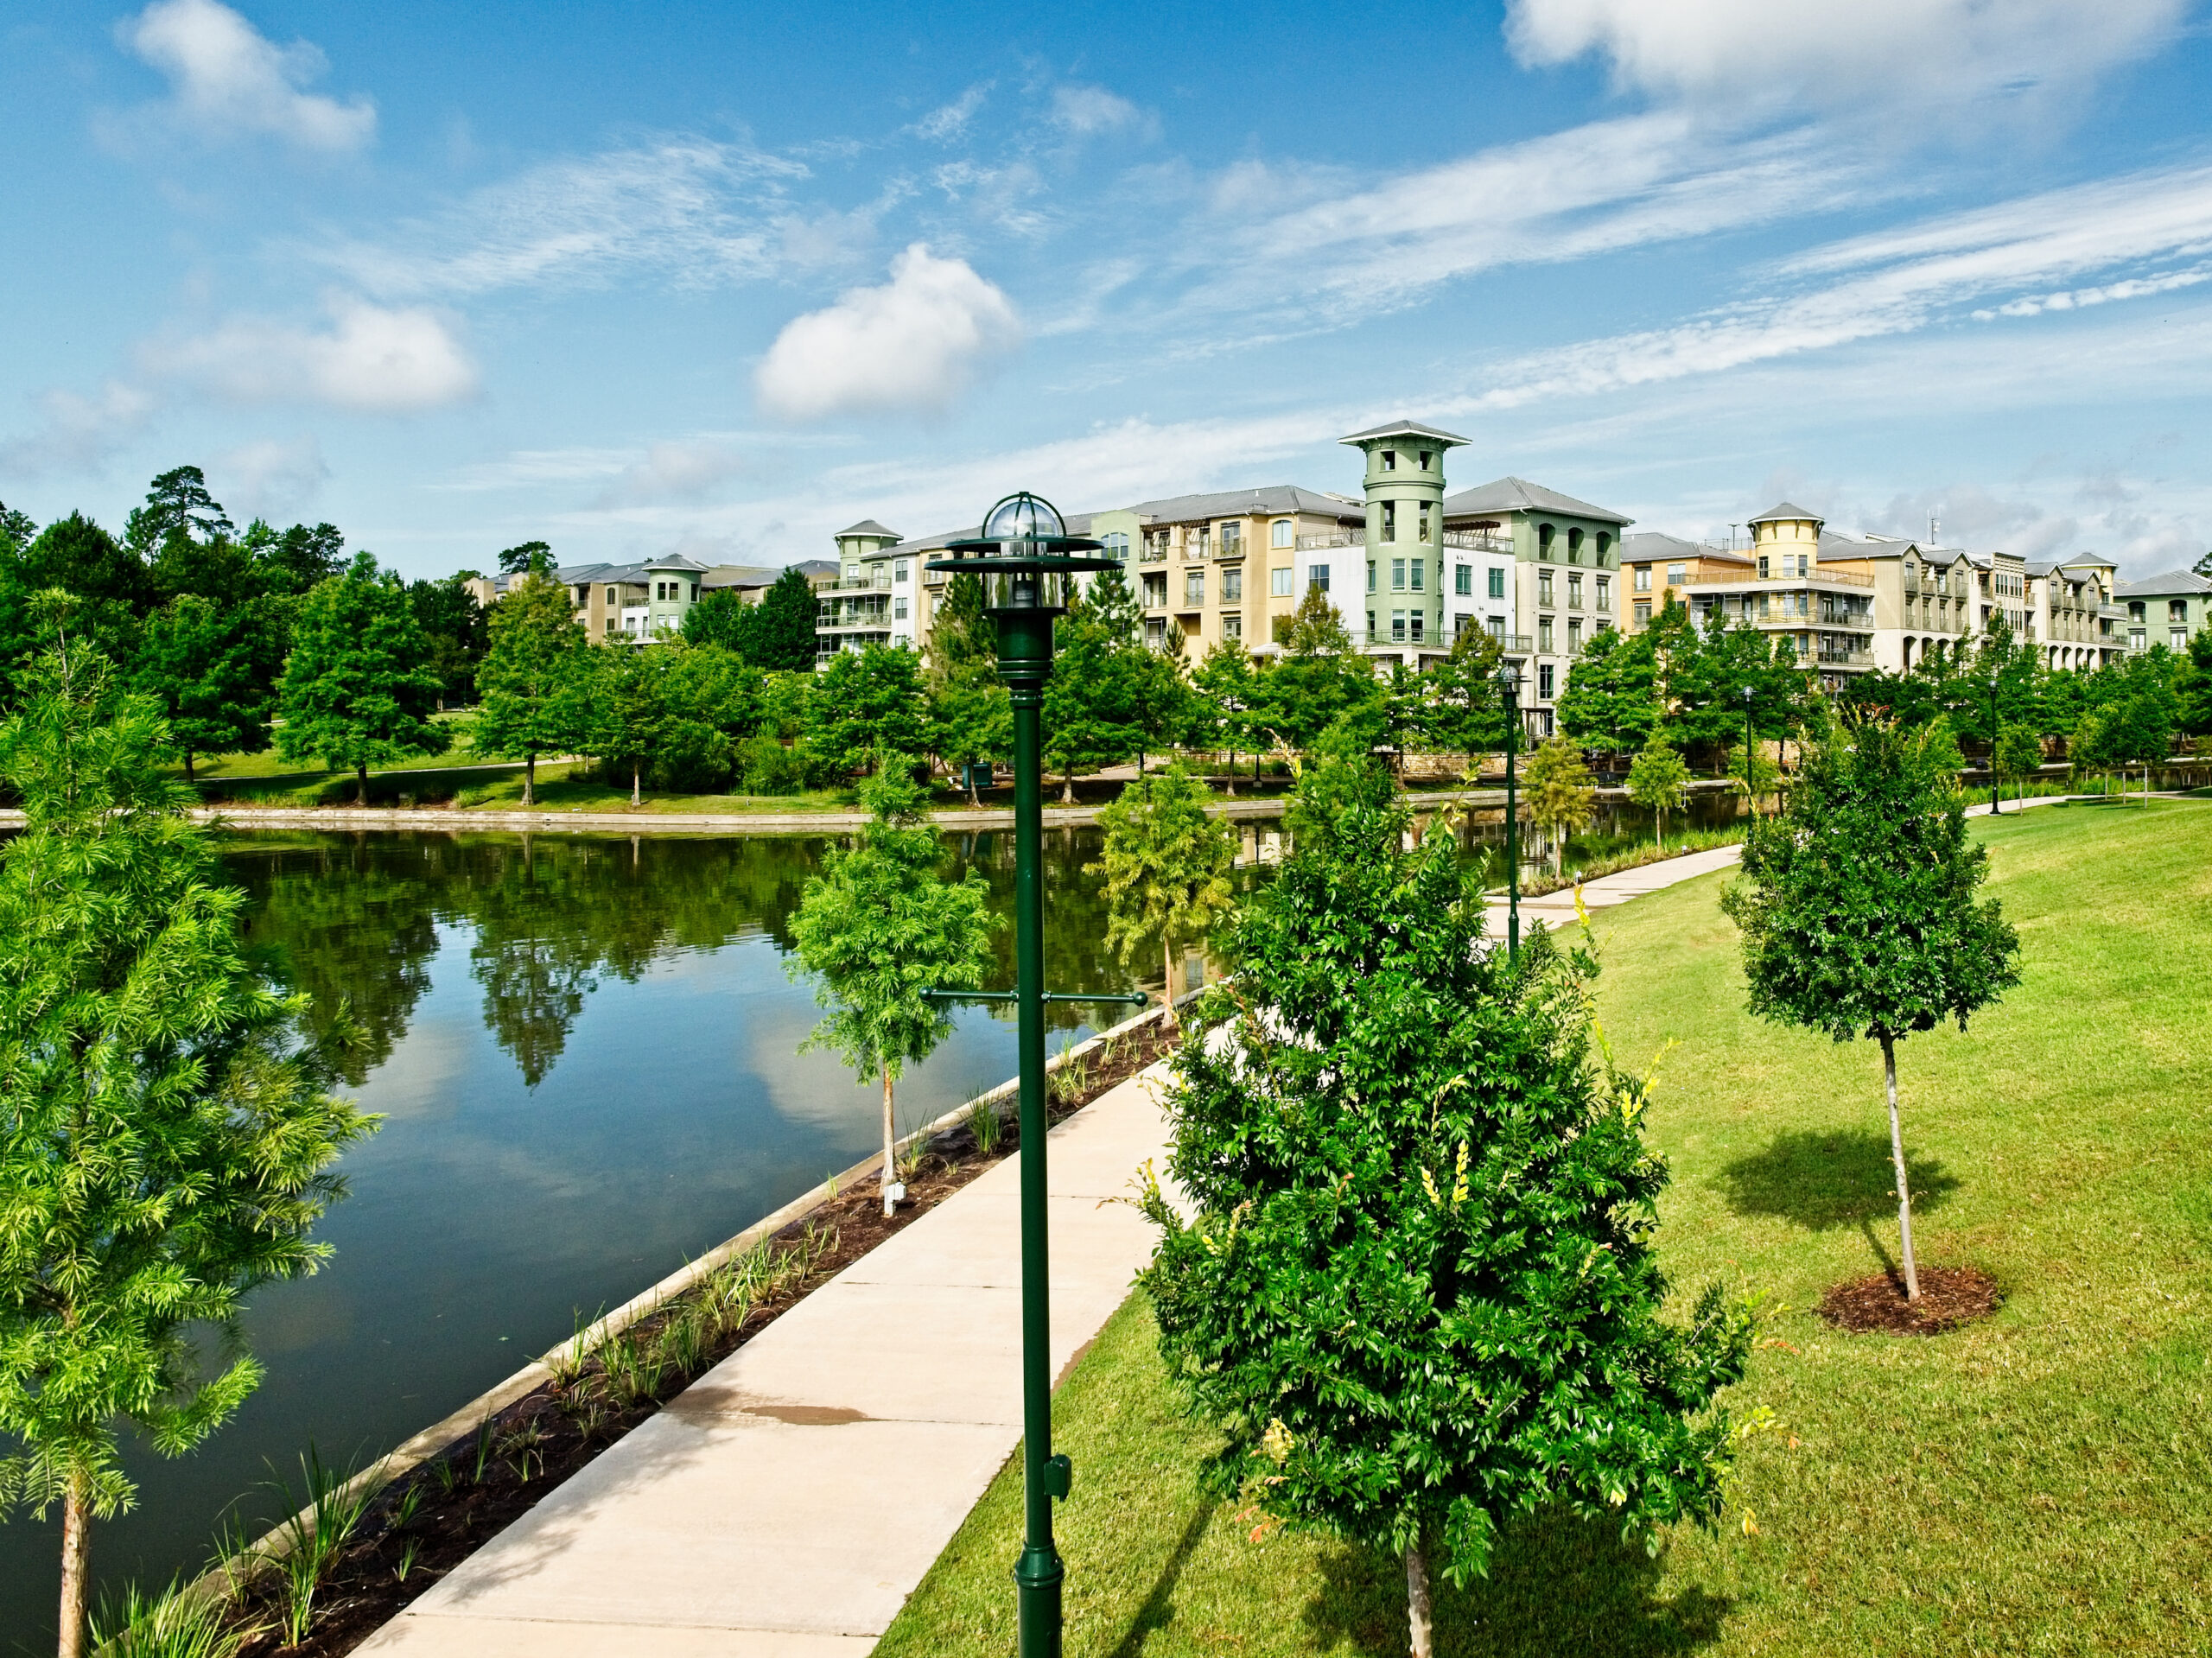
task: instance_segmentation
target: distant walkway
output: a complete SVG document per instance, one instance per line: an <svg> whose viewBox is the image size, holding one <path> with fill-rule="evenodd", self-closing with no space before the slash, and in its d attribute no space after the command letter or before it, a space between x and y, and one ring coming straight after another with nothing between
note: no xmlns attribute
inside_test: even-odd
<svg viewBox="0 0 2212 1658"><path fill-rule="evenodd" d="M1020 1436L1019 1159L1008 1159L852 1264L612 1446L358 1649L376 1658L856 1658L868 1652L1018 1444ZM1164 1158L1166 1128L1151 1072L1122 1083L1050 1133L1052 1364L1061 1373L1122 1302L1152 1249L1153 1229L1120 1197L1145 1159Z"/></svg>

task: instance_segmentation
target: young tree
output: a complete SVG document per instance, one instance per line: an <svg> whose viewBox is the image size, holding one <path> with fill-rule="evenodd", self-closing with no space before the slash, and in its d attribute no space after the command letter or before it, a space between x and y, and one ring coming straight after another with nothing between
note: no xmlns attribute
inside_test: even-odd
<svg viewBox="0 0 2212 1658"><path fill-rule="evenodd" d="M138 689L163 705L172 741L182 755L188 783L194 778L196 756L258 751L268 746L266 689L257 681L251 644L239 637L238 616L224 614L212 600L184 593L149 618L133 675Z"/></svg>
<svg viewBox="0 0 2212 1658"><path fill-rule="evenodd" d="M1283 650L1256 678L1255 722L1276 741L1302 753L1312 753L1321 734L1344 717L1367 710L1380 698L1380 689L1372 662L1355 650L1343 619L1322 589L1310 586L1293 616L1276 619L1276 641Z"/></svg>
<svg viewBox="0 0 2212 1658"><path fill-rule="evenodd" d="M1654 810L1656 816L1656 845L1663 851L1664 819L1669 811L1681 807L1690 775L1684 760L1667 739L1663 727L1654 726L1649 738L1631 763L1625 790L1630 801Z"/></svg>
<svg viewBox="0 0 2212 1658"><path fill-rule="evenodd" d="M154 757L169 740L151 703L118 695L105 660L67 641L37 663L27 705L0 730L0 772L22 797L29 821L0 865L0 1430L19 1447L0 1460L0 1506L63 1510L60 1654L85 1652L91 1522L130 1506L135 1492L117 1452L126 1423L162 1455L181 1456L222 1424L258 1383L262 1369L239 1345L238 1318L254 1286L313 1271L329 1248L308 1241L312 1224L343 1191L328 1165L373 1122L328 1094L326 1057L298 1042L306 1001L279 996L248 964L238 934L243 894L221 886L210 835L185 815L188 791L158 773Z"/></svg>
<svg viewBox="0 0 2212 1658"><path fill-rule="evenodd" d="M1257 778L1257 752L1263 740L1253 727L1253 708L1257 684L1253 662L1240 639L1223 639L1210 647L1192 677L1194 694L1191 723L1198 741L1208 746L1218 740L1229 751L1229 795L1234 798L1238 752L1248 748L1254 753L1255 785Z"/></svg>
<svg viewBox="0 0 2212 1658"><path fill-rule="evenodd" d="M2041 741L2030 724L2010 721L2002 726L1993 755L1994 770L2000 779L2011 782L2016 790L2016 800L2022 797L2024 780L2039 773L2043 760Z"/></svg>
<svg viewBox="0 0 2212 1658"><path fill-rule="evenodd" d="M1503 645L1484 629L1470 627L1455 638L1451 653L1422 670L1427 695L1422 707L1421 732L1429 746L1440 752L1475 755L1503 748L1505 737L1504 706L1495 677L1503 657Z"/></svg>
<svg viewBox="0 0 2212 1658"><path fill-rule="evenodd" d="M1895 1059L1896 1042L1954 1017L1963 1031L1970 1015L2018 982L2018 941L1997 900L1975 898L1986 873L1987 852L1967 835L1963 797L1933 727L1910 732L1891 721L1845 721L1828 739L1810 746L1803 772L1782 814L1749 825L1739 879L1723 893L1723 907L1741 929L1751 1012L1762 1017L1825 1032L1840 1042L1866 1035L1882 1045L1908 1299L1919 1299Z"/></svg>
<svg viewBox="0 0 2212 1658"><path fill-rule="evenodd" d="M1073 804L1073 776L1122 762L1137 753L1141 720L1132 650L1111 617L1103 619L1088 595L1078 593L1055 625L1055 664L1046 684L1042 715L1045 764L1063 775L1063 803Z"/></svg>
<svg viewBox="0 0 2212 1658"><path fill-rule="evenodd" d="M633 809L641 804L641 778L666 741L669 711L667 670L671 651L665 645L637 648L620 644L593 648L587 657L593 683L588 690L589 724L583 749L604 768L628 772L632 786L630 804Z"/></svg>
<svg viewBox="0 0 2212 1658"><path fill-rule="evenodd" d="M1554 875L1562 874L1565 845L1573 834L1587 826L1594 816L1595 795L1579 745L1562 734L1545 742L1529 757L1522 778L1522 795L1532 822L1544 831L1551 848Z"/></svg>
<svg viewBox="0 0 2212 1658"><path fill-rule="evenodd" d="M816 668L818 645L817 631L821 606L804 573L795 567L786 568L765 593L749 629L745 655L753 664L768 671L810 672Z"/></svg>
<svg viewBox="0 0 2212 1658"><path fill-rule="evenodd" d="M930 753L936 746L928 697L918 654L908 648L870 644L859 651L840 651L816 679L805 713L808 745L825 764L845 774L884 752L912 759Z"/></svg>
<svg viewBox="0 0 2212 1658"><path fill-rule="evenodd" d="M566 587L533 573L518 582L492 608L487 649L477 673L480 702L471 739L479 752L524 760L524 808L534 805L535 766L541 755L572 753L584 746L591 724L589 645Z"/></svg>
<svg viewBox="0 0 2212 1658"><path fill-rule="evenodd" d="M955 575L948 580L933 616L928 649L928 678L940 753L950 765L963 767L1001 757L1010 750L1012 733L1010 695L996 667L995 628L984 607L981 580L972 575ZM969 786L971 806L981 804L971 777Z"/></svg>
<svg viewBox="0 0 2212 1658"><path fill-rule="evenodd" d="M1138 778L1098 814L1104 837L1102 858L1086 872L1103 875L1109 917L1106 941L1125 963L1155 938L1163 956L1163 1015L1169 1027L1177 1026L1173 970L1179 941L1202 937L1231 900L1230 873L1235 861L1236 836L1232 826L1205 813L1207 791L1179 759L1154 776Z"/></svg>
<svg viewBox="0 0 2212 1658"><path fill-rule="evenodd" d="M1778 765L1762 746L1755 745L1748 752L1740 741L1726 750L1725 761L1727 776L1736 783L1738 791L1744 794L1754 816L1758 814L1760 797L1777 789L1781 779Z"/></svg>
<svg viewBox="0 0 2212 1658"><path fill-rule="evenodd" d="M923 991L978 988L994 961L989 937L998 922L988 908L988 887L979 871L954 884L941 878L939 838L924 822L927 797L912 778L909 759L888 752L878 754L874 774L861 784L861 796L872 817L854 847L831 851L819 876L810 878L790 924L796 950L790 970L818 976L818 1002L832 1010L802 1045L834 1049L864 1079L881 1076L884 1214L894 1213L896 1200L894 1086L906 1064L920 1063L953 1028L945 1004L924 998Z"/></svg>
<svg viewBox="0 0 2212 1658"><path fill-rule="evenodd" d="M319 585L302 601L278 695L277 749L286 759L322 759L327 765L355 771L360 803L366 804L368 765L443 752L448 737L430 718L440 687L435 675L425 664L429 650L397 575L378 570L372 554L358 554L346 572Z"/></svg>
<svg viewBox="0 0 2212 1658"><path fill-rule="evenodd" d="M1196 1215L1189 1223L1154 1185L1141 1202L1162 1235L1142 1281L1154 1300L1169 1370L1224 1442L1200 1473L1213 1493L1403 1559L1413 1652L1427 1655L1431 1566L1460 1584L1486 1572L1503 1526L1549 1505L1650 1540L1677 1519L1714 1517L1732 1432L1713 1396L1743 1373L1750 1320L1712 1286L1684 1326L1670 1323L1650 1235L1667 1166L1641 1138L1644 1087L1592 1064L1588 958L1563 956L1541 928L1513 955L1484 937L1482 893L1446 832L1406 851L1407 815L1389 806L1389 777L1363 790L1337 776L1329 834L1307 837L1216 939L1235 975L1203 998L1195 1020L1208 1034L1179 1047L1167 1094L1171 1169ZM1306 772L1306 781L1371 762L1337 761Z"/></svg>

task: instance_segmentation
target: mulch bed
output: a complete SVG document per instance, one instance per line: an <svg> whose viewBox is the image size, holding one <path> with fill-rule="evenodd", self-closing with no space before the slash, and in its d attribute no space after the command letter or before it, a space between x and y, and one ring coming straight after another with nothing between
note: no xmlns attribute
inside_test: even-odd
<svg viewBox="0 0 2212 1658"><path fill-rule="evenodd" d="M767 1242L771 1288L738 1322L715 1331L689 1364L674 1368L651 1390L616 1386L603 1359L590 1360L568 1386L550 1382L500 1413L486 1428L391 1483L376 1497L315 1594L313 1622L303 1641L289 1646L283 1639L283 1588L276 1573L265 1573L241 1594L232 1625L254 1628L240 1658L269 1658L278 1653L332 1658L351 1650L695 1379L849 1264L938 1204L1018 1148L1014 1125L1008 1120L996 1145L986 1153L968 1127L937 1135L906 1176L906 1197L893 1217L885 1217L876 1180L864 1179ZM1155 1021L1117 1039L1108 1058L1051 1076L1049 1115L1056 1123L1171 1051L1176 1042ZM625 1335L649 1345L697 1299L695 1292L633 1326Z"/></svg>
<svg viewBox="0 0 2212 1658"><path fill-rule="evenodd" d="M1922 1296L1917 1303L1908 1302L1903 1274L1894 1270L1832 1286L1824 1293L1818 1312L1829 1323L1850 1333L1880 1332L1933 1337L1994 1312L2002 1298L1993 1276L1974 1267L1921 1267L1917 1274Z"/></svg>

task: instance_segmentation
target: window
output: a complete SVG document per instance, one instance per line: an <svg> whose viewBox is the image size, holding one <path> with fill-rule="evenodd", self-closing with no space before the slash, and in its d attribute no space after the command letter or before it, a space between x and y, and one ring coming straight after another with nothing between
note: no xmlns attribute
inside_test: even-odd
<svg viewBox="0 0 2212 1658"><path fill-rule="evenodd" d="M1406 588L1406 562L1402 557L1391 560L1391 589L1395 592L1403 592Z"/></svg>
<svg viewBox="0 0 2212 1658"><path fill-rule="evenodd" d="M1385 472L1395 472L1396 464L1396 455L1394 450L1384 449L1381 453L1382 469Z"/></svg>
<svg viewBox="0 0 2212 1658"><path fill-rule="evenodd" d="M1582 619L1570 616L1567 622L1567 648L1570 654L1579 652L1582 645Z"/></svg>
<svg viewBox="0 0 2212 1658"><path fill-rule="evenodd" d="M1554 687L1554 669L1552 664L1541 664L1538 668L1538 694L1540 698L1547 700L1553 698Z"/></svg>
<svg viewBox="0 0 2212 1658"><path fill-rule="evenodd" d="M1552 570L1543 569L1538 574L1538 604L1548 607L1554 603L1554 578Z"/></svg>
<svg viewBox="0 0 2212 1658"><path fill-rule="evenodd" d="M1648 625L1651 615L1651 603L1648 600L1638 600L1633 604L1633 622L1639 627Z"/></svg>
<svg viewBox="0 0 2212 1658"><path fill-rule="evenodd" d="M1309 566L1309 587L1325 594L1330 591L1331 582L1331 567L1325 562ZM1372 567L1370 563L1370 588Z"/></svg>
<svg viewBox="0 0 2212 1658"><path fill-rule="evenodd" d="M1488 573L1488 597L1494 600L1503 600L1505 596L1505 570L1501 567L1491 567Z"/></svg>
<svg viewBox="0 0 2212 1658"><path fill-rule="evenodd" d="M1407 637L1407 613L1402 608L1392 611L1391 637L1394 643L1404 643Z"/></svg>
<svg viewBox="0 0 2212 1658"><path fill-rule="evenodd" d="M1611 607L1610 577L1600 575L1596 578L1595 607L1601 612L1610 611Z"/></svg>
<svg viewBox="0 0 2212 1658"><path fill-rule="evenodd" d="M605 596L605 603L610 606L616 604L617 600L617 588L610 586L606 588Z"/></svg>
<svg viewBox="0 0 2212 1658"><path fill-rule="evenodd" d="M2170 628L2170 647L2177 652L2183 652L2188 649L2189 637L2188 628L2184 626Z"/></svg>
<svg viewBox="0 0 2212 1658"><path fill-rule="evenodd" d="M1185 572L1185 605L1194 607L1205 603L1205 573L1201 569Z"/></svg>
<svg viewBox="0 0 2212 1658"><path fill-rule="evenodd" d="M1649 565L1639 565L1633 568L1633 591L1639 593L1649 593L1651 588Z"/></svg>
<svg viewBox="0 0 2212 1658"><path fill-rule="evenodd" d="M856 585L860 582L861 569L859 562L848 562L844 569L844 580L846 585Z"/></svg>
<svg viewBox="0 0 2212 1658"><path fill-rule="evenodd" d="M1224 602L1242 601L1242 580L1243 571L1241 568L1231 568L1223 571L1221 581L1221 598Z"/></svg>
<svg viewBox="0 0 2212 1658"><path fill-rule="evenodd" d="M1166 578L1164 573L1147 573L1142 579L1143 602L1146 607L1164 608L1167 602L1167 589Z"/></svg>
<svg viewBox="0 0 2212 1658"><path fill-rule="evenodd" d="M1758 578L1762 580L1770 579L1770 562L1769 556L1763 554L1758 557L1757 569Z"/></svg>
<svg viewBox="0 0 2212 1658"><path fill-rule="evenodd" d="M1221 555L1225 557L1242 552L1242 524L1229 521L1219 525L1219 540Z"/></svg>
<svg viewBox="0 0 2212 1658"><path fill-rule="evenodd" d="M2187 600L2180 599L2169 600L2169 619L2170 622L2185 623L2187 619Z"/></svg>
<svg viewBox="0 0 2212 1658"><path fill-rule="evenodd" d="M894 562L894 582L898 584L905 584L909 581L910 561L903 559Z"/></svg>
<svg viewBox="0 0 2212 1658"><path fill-rule="evenodd" d="M1415 611L1410 613L1409 620L1410 632L1410 642L1417 645L1423 642L1424 615L1421 612Z"/></svg>
<svg viewBox="0 0 2212 1658"><path fill-rule="evenodd" d="M617 630L617 619L610 614L603 619L603 636L612 638Z"/></svg>
<svg viewBox="0 0 2212 1658"><path fill-rule="evenodd" d="M1210 530L1205 526L1199 526L1186 531L1185 548L1185 560L1203 560L1208 556L1210 543Z"/></svg>
<svg viewBox="0 0 2212 1658"><path fill-rule="evenodd" d="M1226 640L1242 639L1242 616L1234 613L1224 613L1221 620L1222 638Z"/></svg>
<svg viewBox="0 0 2212 1658"><path fill-rule="evenodd" d="M1471 596L1473 590L1472 567L1464 564L1455 566L1454 577L1454 592L1456 595Z"/></svg>
<svg viewBox="0 0 2212 1658"><path fill-rule="evenodd" d="M657 603L664 600L666 583L657 580L654 583L654 599Z"/></svg>
<svg viewBox="0 0 2212 1658"><path fill-rule="evenodd" d="M908 615L908 601L906 595L898 595L894 600L893 608L893 619L902 620L906 619Z"/></svg>
<svg viewBox="0 0 2212 1658"><path fill-rule="evenodd" d="M1376 613L1370 609L1366 613L1366 630L1367 638L1370 641L1376 637Z"/></svg>
<svg viewBox="0 0 2212 1658"><path fill-rule="evenodd" d="M1277 549L1288 548L1293 545L1293 522L1285 518L1273 522L1270 528L1270 545Z"/></svg>
<svg viewBox="0 0 2212 1658"><path fill-rule="evenodd" d="M1583 601L1583 578L1579 570L1569 574L1567 581L1568 605L1570 608L1580 608Z"/></svg>
<svg viewBox="0 0 2212 1658"><path fill-rule="evenodd" d="M1667 566L1667 584L1671 587L1681 587L1686 585L1687 576L1686 564L1674 562Z"/></svg>
<svg viewBox="0 0 2212 1658"><path fill-rule="evenodd" d="M1466 636L1472 632L1475 619L1471 613L1457 613L1454 617L1454 640Z"/></svg>
<svg viewBox="0 0 2212 1658"><path fill-rule="evenodd" d="M1144 635L1147 646L1154 649L1163 648L1166 641L1166 618L1152 618L1146 620Z"/></svg>
<svg viewBox="0 0 2212 1658"><path fill-rule="evenodd" d="M1414 592L1423 592L1425 584L1425 559L1414 558L1410 562L1410 589Z"/></svg>
<svg viewBox="0 0 2212 1658"><path fill-rule="evenodd" d="M690 601L696 604L699 598L699 584L692 581L690 585Z"/></svg>
<svg viewBox="0 0 2212 1658"><path fill-rule="evenodd" d="M1567 539L1568 548L1568 562L1579 564L1585 532L1578 527L1569 529Z"/></svg>
<svg viewBox="0 0 2212 1658"><path fill-rule="evenodd" d="M1504 629L1504 619L1502 616L1492 615L1487 619L1487 627L1493 638L1503 640Z"/></svg>
<svg viewBox="0 0 2212 1658"><path fill-rule="evenodd" d="M1384 501L1381 506L1382 522L1382 540L1386 543L1395 543L1397 539L1396 528L1396 501Z"/></svg>
<svg viewBox="0 0 2212 1658"><path fill-rule="evenodd" d="M1608 531L1599 531L1596 537L1597 562L1601 567L1607 567L1612 535Z"/></svg>
<svg viewBox="0 0 2212 1658"><path fill-rule="evenodd" d="M1430 469L1432 453L1426 451L1419 452L1419 464L1420 469L1425 472Z"/></svg>
<svg viewBox="0 0 2212 1658"><path fill-rule="evenodd" d="M1104 552L1112 556L1126 561L1129 549L1129 537L1126 531L1110 531L1101 535Z"/></svg>
<svg viewBox="0 0 2212 1658"><path fill-rule="evenodd" d="M1430 505L1425 502L1420 505L1418 520L1418 539L1425 544L1431 540Z"/></svg>
<svg viewBox="0 0 2212 1658"><path fill-rule="evenodd" d="M1371 594L1376 590L1376 562L1370 559L1367 562L1367 591Z"/></svg>
<svg viewBox="0 0 2212 1658"><path fill-rule="evenodd" d="M1541 556L1548 557L1554 536L1554 527L1548 523L1538 525L1538 545Z"/></svg>
<svg viewBox="0 0 2212 1658"><path fill-rule="evenodd" d="M1294 570L1289 567L1281 567L1270 570L1270 596L1292 596L1294 588Z"/></svg>
<svg viewBox="0 0 2212 1658"><path fill-rule="evenodd" d="M2130 601L2127 607L2129 620L2133 622L2143 622L2146 618L2146 604L2143 601Z"/></svg>
<svg viewBox="0 0 2212 1658"><path fill-rule="evenodd" d="M1538 628L1538 651L1544 653L1550 653L1554 649L1554 631L1553 619L1550 616L1539 619Z"/></svg>

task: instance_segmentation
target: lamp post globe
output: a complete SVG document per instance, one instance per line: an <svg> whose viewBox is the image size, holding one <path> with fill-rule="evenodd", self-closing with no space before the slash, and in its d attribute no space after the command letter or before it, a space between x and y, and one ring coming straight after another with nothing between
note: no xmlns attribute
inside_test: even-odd
<svg viewBox="0 0 2212 1658"><path fill-rule="evenodd" d="M1022 1285L1025 1537L1015 1566L1020 1658L1057 1658L1061 1650L1063 1566L1053 1540L1052 1501L1069 1495L1072 1466L1052 1450L1050 1328L1041 815L1041 706L1052 665L1053 619L1066 608L1078 575L1119 567L1119 559L1099 556L1103 543L1068 534L1064 517L1046 499L1025 491L1004 497L989 510L976 536L953 540L927 569L982 578L986 608L996 622L1000 675L1008 687L1014 728L1017 1033Z"/></svg>
<svg viewBox="0 0 2212 1658"><path fill-rule="evenodd" d="M1518 937L1518 860L1516 765L1520 729L1517 698L1520 674L1510 661L1502 664L1495 674L1506 717L1506 854L1509 887L1508 933L1509 953L1517 955Z"/></svg>

